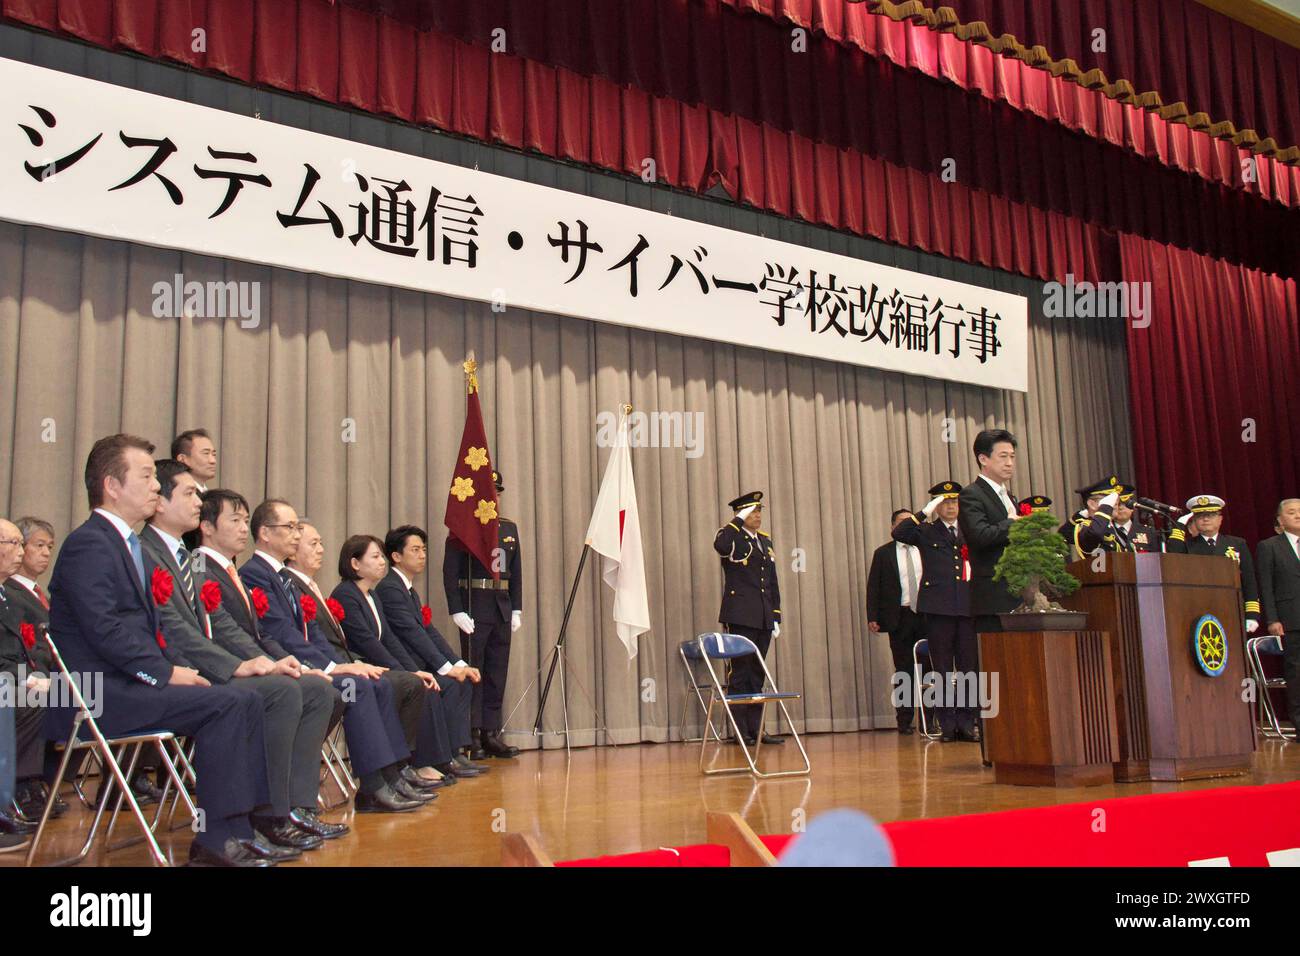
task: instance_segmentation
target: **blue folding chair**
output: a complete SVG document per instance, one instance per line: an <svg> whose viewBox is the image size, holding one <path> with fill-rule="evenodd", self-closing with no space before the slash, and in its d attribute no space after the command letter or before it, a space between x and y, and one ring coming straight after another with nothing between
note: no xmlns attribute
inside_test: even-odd
<svg viewBox="0 0 1300 956"><path fill-rule="evenodd" d="M1256 689L1255 707L1251 709L1257 728L1263 736L1285 739L1297 739L1297 714L1290 715L1292 724L1289 732L1279 719L1270 696L1270 691L1285 688L1285 680L1281 676L1270 678L1266 675L1263 664L1262 655L1281 657L1283 652L1280 638L1269 635L1260 635L1247 638L1245 645L1247 658Z"/></svg>
<svg viewBox="0 0 1300 956"><path fill-rule="evenodd" d="M700 770L707 775L748 771L761 778L806 775L811 769L809 758L786 705L787 701L800 699L800 693L779 691L754 643L741 635L714 632L699 635L695 640L698 654L708 671L710 696L705 709L706 727L701 741ZM757 762L762 745L762 729L767 703L775 703L781 710L803 759L803 769L765 772L758 769ZM714 708L721 704L748 764L708 769L705 765ZM732 662L749 654L756 655L764 673L764 686L757 693L728 694L716 663ZM733 706L761 706L758 737L752 750L746 742L733 713ZM722 743L715 733L716 747L721 750Z"/></svg>
<svg viewBox="0 0 1300 956"><path fill-rule="evenodd" d="M682 742L697 742L707 739L707 734L712 734L714 740L721 742L723 736L709 717L709 703L704 696L704 692L708 692L710 701L713 697L713 685L704 668L704 656L700 649L696 637L679 643L679 654L686 672L691 692L684 695L683 707L680 721L683 731ZM692 693L698 704L701 717L706 721L700 737L685 736Z"/></svg>

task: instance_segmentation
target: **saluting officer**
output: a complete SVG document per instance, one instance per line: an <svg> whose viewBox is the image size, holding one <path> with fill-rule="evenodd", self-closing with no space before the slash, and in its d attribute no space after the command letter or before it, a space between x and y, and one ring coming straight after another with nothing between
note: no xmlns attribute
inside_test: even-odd
<svg viewBox="0 0 1300 956"><path fill-rule="evenodd" d="M978 742L977 707L968 702L958 707L955 685L948 675L955 670L954 681L960 681L968 694L976 689L967 676L978 671L975 625L970 612L970 578L967 549L958 524L960 484L948 479L928 489L934 497L922 510L926 523L919 522L915 516L898 524L891 533L896 540L917 546L921 551L923 577L917 603L923 618L932 661L943 681L944 697L938 713L943 742L961 741Z"/></svg>
<svg viewBox="0 0 1300 956"><path fill-rule="evenodd" d="M1076 516L1073 522L1071 560L1078 560L1099 550L1109 552L1134 552L1136 548L1132 539L1132 504L1136 491L1134 487L1119 480L1113 475L1079 491L1087 500L1087 517Z"/></svg>
<svg viewBox="0 0 1300 956"><path fill-rule="evenodd" d="M780 634L781 604L773 544L769 534L761 530L763 492L757 491L740 496L728 503L735 513L732 521L722 527L715 536L714 547L720 556L724 579L719 621L726 632L749 638L765 658L771 640ZM734 659L728 686L728 694L757 693L763 689L764 667L754 655ZM755 745L760 731L761 705L746 705L735 709L736 721L747 744ZM762 734L763 743L780 744L783 738Z"/></svg>
<svg viewBox="0 0 1300 956"><path fill-rule="evenodd" d="M461 656L482 673L482 680L472 686L471 713L472 759L488 756L511 758L518 754L518 748L506 744L501 736L502 708L508 672L511 635L521 626L522 604L521 548L518 528L512 520L500 516L498 530L499 580L475 557L448 538L443 565L443 580L449 611L461 634ZM492 477L500 500L505 488L500 473L493 470Z"/></svg>
<svg viewBox="0 0 1300 956"><path fill-rule="evenodd" d="M1222 511L1226 504L1221 497L1204 494L1192 497L1185 503L1189 514L1178 520L1180 525L1171 531L1166 550L1170 553L1180 553L1230 557L1239 564L1247 634L1253 634L1259 627L1261 608L1252 554L1244 539L1220 533L1223 517ZM1189 535L1185 526L1190 522L1195 526L1196 533Z"/></svg>

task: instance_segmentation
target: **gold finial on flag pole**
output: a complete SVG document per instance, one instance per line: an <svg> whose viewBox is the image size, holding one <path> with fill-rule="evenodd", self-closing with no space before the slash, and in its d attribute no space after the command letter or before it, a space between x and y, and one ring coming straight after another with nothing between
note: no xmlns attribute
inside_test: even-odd
<svg viewBox="0 0 1300 956"><path fill-rule="evenodd" d="M624 415L630 414L633 410L632 404L624 403L621 406L621 410Z"/></svg>
<svg viewBox="0 0 1300 956"><path fill-rule="evenodd" d="M467 393L472 394L478 390L478 382L476 372L478 365L475 359L473 350L470 350L468 354L467 359L462 366L467 379Z"/></svg>

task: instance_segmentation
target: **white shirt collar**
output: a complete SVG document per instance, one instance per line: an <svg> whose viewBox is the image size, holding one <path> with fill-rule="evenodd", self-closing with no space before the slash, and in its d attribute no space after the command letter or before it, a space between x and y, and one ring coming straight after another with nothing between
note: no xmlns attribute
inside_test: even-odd
<svg viewBox="0 0 1300 956"><path fill-rule="evenodd" d="M183 542L155 525L151 525L154 531L163 541L168 547L173 555L179 562L178 549L183 546Z"/></svg>
<svg viewBox="0 0 1300 956"><path fill-rule="evenodd" d="M22 575L15 573L6 580L16 582L30 591L35 591L35 581Z"/></svg>
<svg viewBox="0 0 1300 956"><path fill-rule="evenodd" d="M362 591L366 598L371 610L376 626L378 632L382 637L382 622L380 618L375 600L372 591Z"/></svg>
<svg viewBox="0 0 1300 956"><path fill-rule="evenodd" d="M284 567L283 562L268 553L259 549L254 552L255 555L259 556L270 565L277 575Z"/></svg>
<svg viewBox="0 0 1300 956"><path fill-rule="evenodd" d="M1290 532L1284 532L1285 537L1287 538L1291 545L1293 550L1297 548L1300 541L1300 537ZM18 579L18 575L14 575L14 579Z"/></svg>
<svg viewBox="0 0 1300 956"><path fill-rule="evenodd" d="M1004 486L980 472L979 477L987 483L1001 496L1006 493Z"/></svg>
<svg viewBox="0 0 1300 956"><path fill-rule="evenodd" d="M948 522L945 520L941 519L941 523L948 529L954 529L958 527L958 522Z"/></svg>
<svg viewBox="0 0 1300 956"><path fill-rule="evenodd" d="M411 590L413 586L410 580L400 569L393 565L392 570L396 573L403 583L407 591Z"/></svg>
<svg viewBox="0 0 1300 956"><path fill-rule="evenodd" d="M134 533L133 529L119 516L102 508L97 508L93 510L108 520L109 520L121 536L125 542L129 541L129 537Z"/></svg>
<svg viewBox="0 0 1300 956"><path fill-rule="evenodd" d="M1118 526L1127 534L1131 533L1132 526L1132 521L1130 521Z"/></svg>
<svg viewBox="0 0 1300 956"><path fill-rule="evenodd" d="M294 567L285 565L288 571L304 584L311 588L313 582L305 573Z"/></svg>
<svg viewBox="0 0 1300 956"><path fill-rule="evenodd" d="M213 559L223 571L228 569L232 565L232 561L212 548L205 545L200 547L198 550L207 556Z"/></svg>

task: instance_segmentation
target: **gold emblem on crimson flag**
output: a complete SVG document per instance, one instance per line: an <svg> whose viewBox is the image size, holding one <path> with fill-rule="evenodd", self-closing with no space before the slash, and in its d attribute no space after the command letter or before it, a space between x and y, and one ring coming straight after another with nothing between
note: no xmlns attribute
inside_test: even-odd
<svg viewBox="0 0 1300 956"><path fill-rule="evenodd" d="M486 448L481 448L470 446L467 454L463 461L471 470L475 471L488 464L489 460Z"/></svg>
<svg viewBox="0 0 1300 956"><path fill-rule="evenodd" d="M481 524L486 525L491 521L497 519L496 502L485 499L481 499L473 515L479 520Z"/></svg>
<svg viewBox="0 0 1300 956"><path fill-rule="evenodd" d="M455 477L449 494L456 497L458 501L463 502L474 495L475 491L472 479L461 477Z"/></svg>

